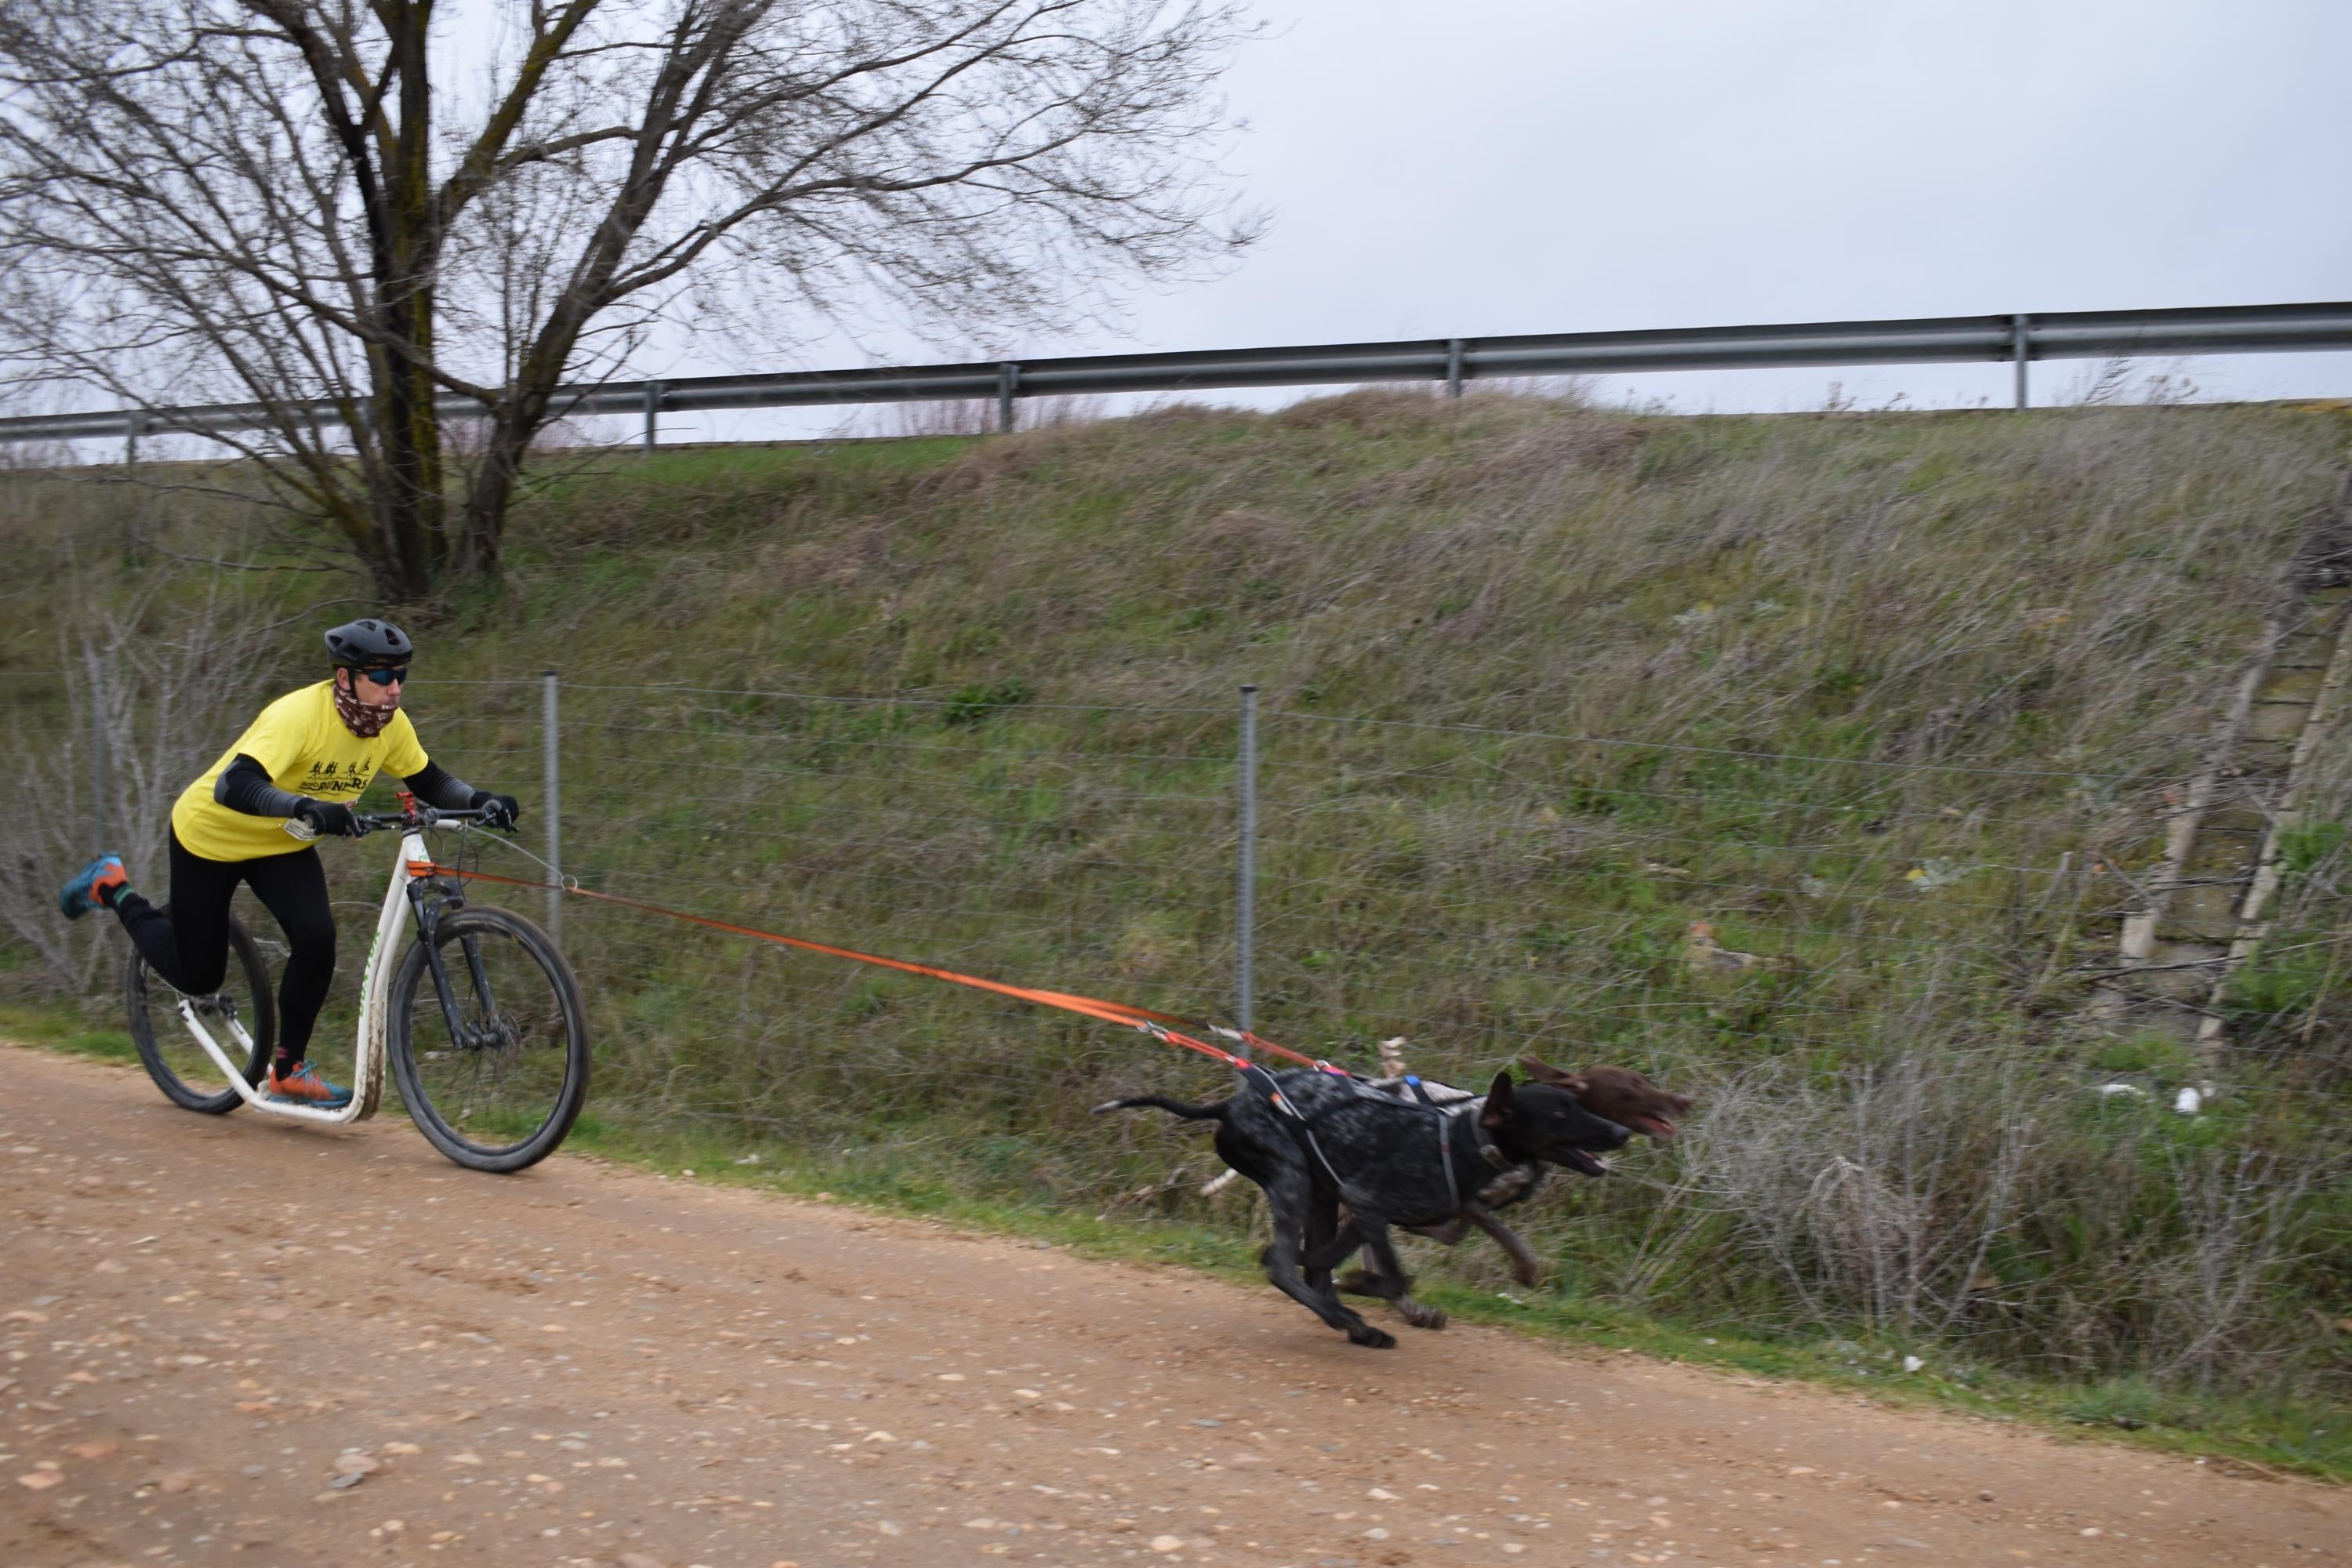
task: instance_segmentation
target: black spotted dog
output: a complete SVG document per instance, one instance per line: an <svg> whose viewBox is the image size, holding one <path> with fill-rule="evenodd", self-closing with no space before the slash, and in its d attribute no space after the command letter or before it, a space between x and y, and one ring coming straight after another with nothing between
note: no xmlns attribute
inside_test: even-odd
<svg viewBox="0 0 2352 1568"><path fill-rule="evenodd" d="M1599 1155L1622 1147L1631 1136L1625 1126L1587 1110L1571 1089L1547 1083L1515 1084L1507 1071L1497 1074L1486 1095L1443 1106L1391 1092L1369 1081L1313 1068L1272 1073L1252 1067L1239 1091L1226 1100L1198 1106L1155 1095L1111 1100L1095 1111L1151 1106L1189 1120L1216 1121L1215 1149L1227 1164L1266 1192L1275 1236L1263 1258L1270 1281L1360 1346L1391 1348L1396 1341L1341 1302L1332 1285L1332 1268L1361 1247L1372 1267L1359 1283L1367 1292L1397 1303L1410 1323L1442 1326L1444 1316L1410 1301L1409 1281L1390 1237L1391 1226L1438 1229L1474 1217L1466 1210L1499 1175L1524 1168L1537 1175L1554 1163L1592 1177L1606 1173Z"/></svg>

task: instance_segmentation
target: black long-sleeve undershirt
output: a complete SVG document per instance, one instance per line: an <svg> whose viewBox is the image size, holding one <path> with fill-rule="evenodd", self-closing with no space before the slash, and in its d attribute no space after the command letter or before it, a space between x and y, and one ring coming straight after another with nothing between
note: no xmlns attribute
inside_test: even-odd
<svg viewBox="0 0 2352 1568"><path fill-rule="evenodd" d="M275 788L264 765L249 754L239 752L215 783L215 801L240 813L268 817L297 816L306 797ZM470 809L480 793L429 759L424 769L404 778L404 783L419 800L442 809Z"/></svg>

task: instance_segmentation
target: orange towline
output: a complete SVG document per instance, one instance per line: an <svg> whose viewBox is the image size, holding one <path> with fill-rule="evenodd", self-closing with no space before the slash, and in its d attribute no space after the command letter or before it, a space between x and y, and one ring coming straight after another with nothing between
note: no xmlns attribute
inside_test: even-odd
<svg viewBox="0 0 2352 1568"><path fill-rule="evenodd" d="M1248 1058L1171 1026L1216 1029L1196 1020L1102 999L1008 984L912 961L875 954L722 921L609 893L435 864L429 868L431 874L555 891L625 907L680 921L772 943L940 980L1135 1028L1171 1044L1206 1055L1237 1069L1250 1066ZM1244 1030L1233 1036L1250 1047L1307 1066L1326 1065Z"/></svg>

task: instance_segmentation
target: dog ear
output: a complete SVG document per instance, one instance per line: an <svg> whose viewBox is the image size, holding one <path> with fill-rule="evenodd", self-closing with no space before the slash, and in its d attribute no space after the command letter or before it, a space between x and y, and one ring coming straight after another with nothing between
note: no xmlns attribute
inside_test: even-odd
<svg viewBox="0 0 2352 1568"><path fill-rule="evenodd" d="M1490 1129L1501 1126L1514 1119L1515 1110L1512 1101L1513 1082L1507 1068L1498 1072L1490 1087L1480 1120L1482 1127Z"/></svg>
<svg viewBox="0 0 2352 1568"><path fill-rule="evenodd" d="M1590 1087L1584 1074L1567 1072L1530 1056L1523 1055L1517 1058L1519 1066L1536 1081L1561 1089L1572 1094L1580 1094Z"/></svg>

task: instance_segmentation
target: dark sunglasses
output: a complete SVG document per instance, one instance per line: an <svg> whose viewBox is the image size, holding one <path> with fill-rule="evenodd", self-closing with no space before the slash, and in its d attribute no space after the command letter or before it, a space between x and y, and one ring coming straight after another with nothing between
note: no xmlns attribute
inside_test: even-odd
<svg viewBox="0 0 2352 1568"><path fill-rule="evenodd" d="M353 672L377 686L386 686L398 682L404 682L408 674L408 667L404 666Z"/></svg>

